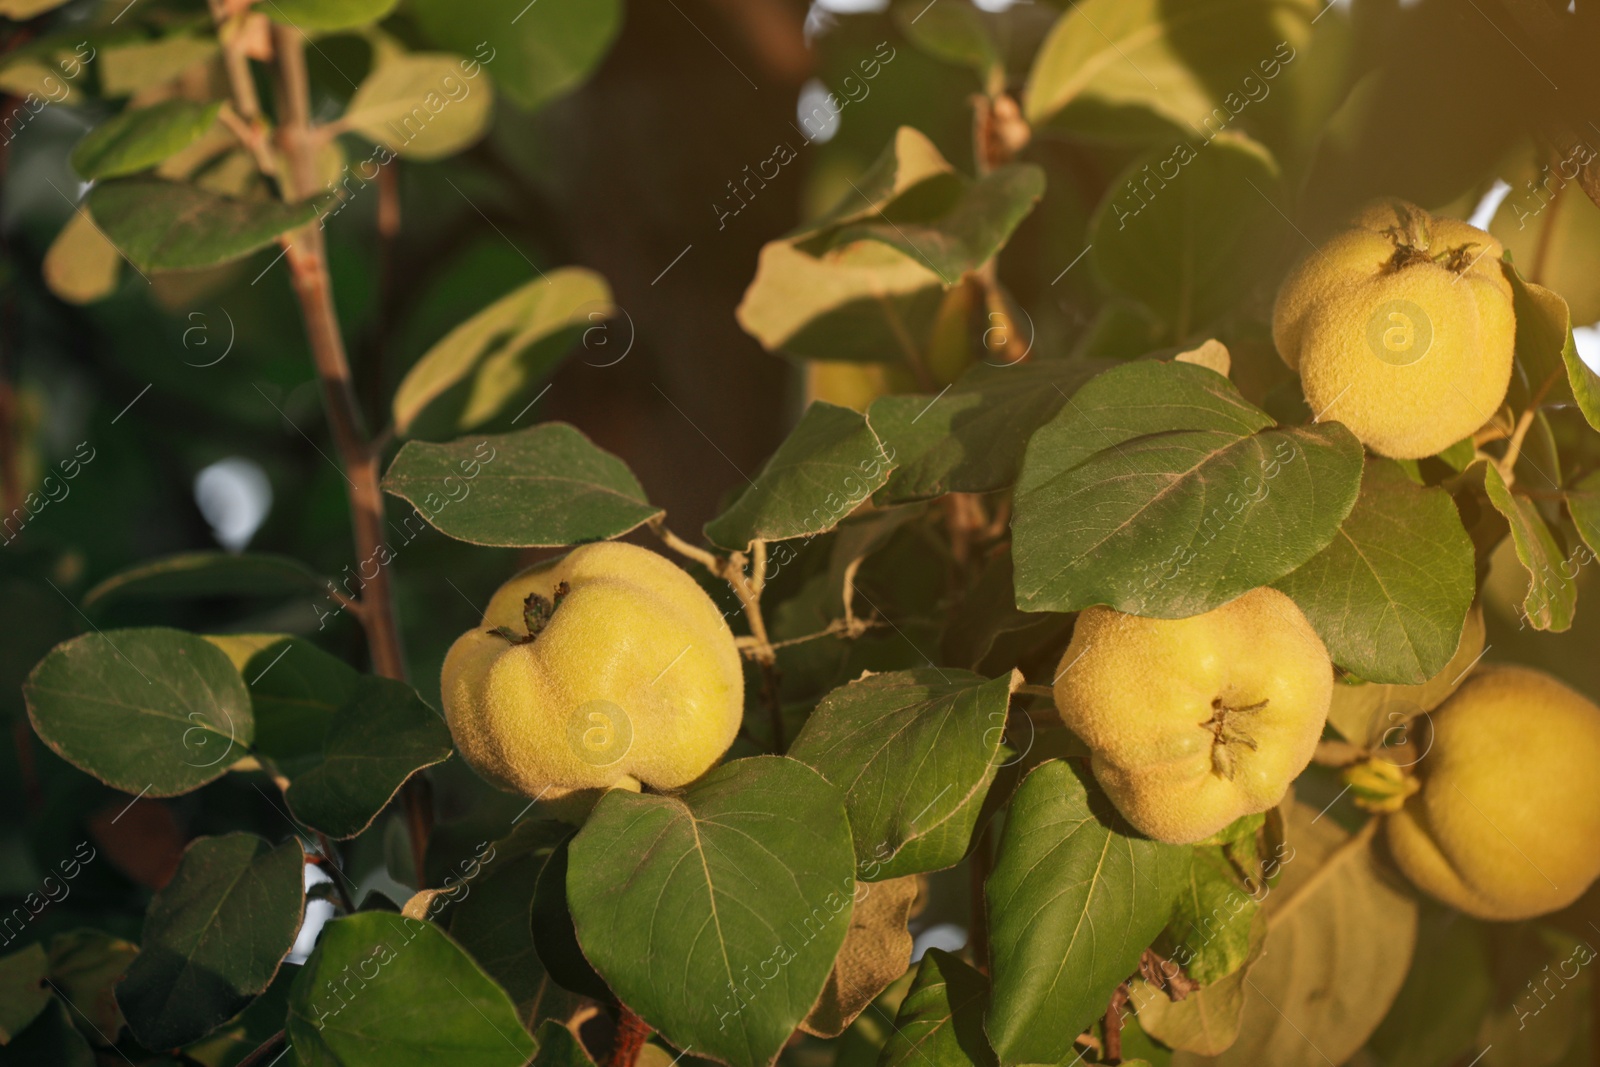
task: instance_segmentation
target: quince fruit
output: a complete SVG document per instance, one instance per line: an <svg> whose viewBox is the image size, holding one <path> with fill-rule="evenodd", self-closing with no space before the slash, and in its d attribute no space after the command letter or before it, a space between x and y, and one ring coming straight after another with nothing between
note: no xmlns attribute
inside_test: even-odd
<svg viewBox="0 0 1600 1067"><path fill-rule="evenodd" d="M1097 781L1130 824L1152 838L1173 844L1206 840L1238 818L1275 807L1313 756L1333 694L1333 667L1323 644L1295 603L1280 591L1262 586L1202 615L1177 620L1137 617L1099 606L1082 611L1057 672L1053 698L1063 721L1091 750L1091 768Z"/></svg>
<svg viewBox="0 0 1600 1067"><path fill-rule="evenodd" d="M482 777L505 789L548 800L615 787L672 789L686 785L711 768L734 741L743 712L743 671L733 636L716 605L688 574L655 552L625 544L596 542L518 574L495 592L480 626L458 637L445 658L441 684L445 717L459 752Z"/></svg>
<svg viewBox="0 0 1600 1067"><path fill-rule="evenodd" d="M1343 422L1372 451L1398 460L1431 456L1464 438L1489 421L1504 400L1511 376L1515 336L1512 290L1500 263L1503 247L1494 237L1465 223L1435 216L1402 200L1384 200L1368 206L1347 227L1301 261L1281 285L1273 312L1273 336L1279 354L1300 376L1307 403L1316 415Z"/></svg>
<svg viewBox="0 0 1600 1067"><path fill-rule="evenodd" d="M1422 786L1387 823L1387 838L1398 866L1416 886L1469 915L1491 920L1519 920L1558 910L1575 901L1600 875L1600 741L1600 706L1542 672L1512 665L1481 669L1427 718L1432 732L1419 740L1426 753L1416 767Z"/></svg>

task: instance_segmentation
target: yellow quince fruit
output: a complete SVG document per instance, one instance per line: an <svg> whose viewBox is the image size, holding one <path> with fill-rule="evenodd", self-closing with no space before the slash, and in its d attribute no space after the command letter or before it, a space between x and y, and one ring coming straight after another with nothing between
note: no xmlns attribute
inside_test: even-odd
<svg viewBox="0 0 1600 1067"><path fill-rule="evenodd" d="M670 789L684 786L711 768L734 741L743 712L743 672L733 635L715 604L687 573L655 552L625 544L596 542L517 574L493 595L481 625L458 638L445 658L441 683L445 716L458 750L480 775L502 788L550 801L577 792L617 787Z"/></svg>
<svg viewBox="0 0 1600 1067"><path fill-rule="evenodd" d="M1149 837L1174 844L1205 840L1240 817L1275 807L1313 756L1331 702L1333 668L1325 647L1297 605L1281 591L1261 586L1210 612L1181 620L1145 618L1098 606L1082 611L1057 672L1053 699L1064 723L1090 748L1093 776L1128 822Z"/></svg>
<svg viewBox="0 0 1600 1067"><path fill-rule="evenodd" d="M1387 823L1387 838L1398 866L1416 886L1459 910L1486 920L1519 920L1558 910L1577 900L1600 875L1600 713L1600 706L1542 672L1515 666L1496 666L1479 670L1427 718L1432 735L1420 738L1426 752L1416 767L1422 786Z"/></svg>
<svg viewBox="0 0 1600 1067"><path fill-rule="evenodd" d="M1431 456L1473 433L1493 416L1504 400L1511 375L1515 337L1512 291L1501 265L1502 245L1489 234L1458 220L1436 217L1402 200L1383 200L1368 206L1345 228L1303 259L1282 283L1273 312L1273 339L1282 358L1300 373L1305 400L1318 419L1339 420L1376 454L1402 459Z"/></svg>

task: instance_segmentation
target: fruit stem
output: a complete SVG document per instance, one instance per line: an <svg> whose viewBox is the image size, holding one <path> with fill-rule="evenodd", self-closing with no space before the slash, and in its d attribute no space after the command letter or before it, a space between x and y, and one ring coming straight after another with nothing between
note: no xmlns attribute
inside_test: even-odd
<svg viewBox="0 0 1600 1067"><path fill-rule="evenodd" d="M1533 395L1526 410L1520 416L1512 433L1505 456L1496 463L1508 489L1514 482L1515 476L1514 468L1528 433L1545 398L1556 382L1564 373L1564 367L1557 367L1547 378Z"/></svg>

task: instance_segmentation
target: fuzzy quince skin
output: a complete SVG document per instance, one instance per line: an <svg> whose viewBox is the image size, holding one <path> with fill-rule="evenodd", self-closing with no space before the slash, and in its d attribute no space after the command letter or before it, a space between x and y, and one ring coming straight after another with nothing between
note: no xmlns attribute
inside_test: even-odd
<svg viewBox="0 0 1600 1067"><path fill-rule="evenodd" d="M520 573L495 592L481 625L458 638L447 654L441 676L445 716L459 752L480 775L505 789L547 799L614 787L670 789L685 786L713 766L734 740L743 711L743 673L734 639L718 608L688 574L655 552L625 544L597 542Z"/></svg>
<svg viewBox="0 0 1600 1067"><path fill-rule="evenodd" d="M1178 620L1143 618L1096 606L1082 612L1058 670L1053 696L1063 722L1090 747L1094 777L1129 823L1149 837L1174 844L1205 840L1240 817L1275 807L1311 758L1325 722L1333 686L1332 664L1323 644L1295 603L1281 592L1263 586L1205 614Z"/></svg>
<svg viewBox="0 0 1600 1067"><path fill-rule="evenodd" d="M1342 422L1375 453L1399 459L1428 457L1463 439L1488 421L1504 400L1511 375L1515 337L1512 291L1500 264L1503 248L1494 237L1459 220L1437 217L1402 200L1386 200L1369 205L1349 225L1300 262L1281 285L1273 312L1273 339L1282 358L1299 372L1308 406L1318 417Z"/></svg>
<svg viewBox="0 0 1600 1067"><path fill-rule="evenodd" d="M1575 901L1600 874L1600 707L1546 674L1522 667L1497 666L1480 670L1430 716L1432 736L1416 769L1423 785L1387 823L1387 838L1398 866L1416 886L1469 915L1491 920L1520 920L1558 910Z"/></svg>

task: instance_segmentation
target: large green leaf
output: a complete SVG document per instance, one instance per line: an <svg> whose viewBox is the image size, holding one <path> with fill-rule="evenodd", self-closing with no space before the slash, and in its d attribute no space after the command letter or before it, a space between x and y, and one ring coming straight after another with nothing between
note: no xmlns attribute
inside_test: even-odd
<svg viewBox="0 0 1600 1067"><path fill-rule="evenodd" d="M132 1032L146 1048L173 1048L198 1040L237 1014L257 995L266 990L293 944L304 914L304 855L297 838L276 847L252 834L237 832L198 839L189 845L172 880L157 893L147 912L140 951L117 990L117 999Z"/></svg>
<svg viewBox="0 0 1600 1067"><path fill-rule="evenodd" d="M1136 969L1141 954L1167 922L1190 860L1190 849L1147 840L1129 829L1083 771L1064 761L1052 759L1027 775L1011 802L994 869L985 887L992 942L993 999L984 1027L1002 1064L1051 1064L1069 1061L1077 1035L1105 1011L1112 991Z"/></svg>
<svg viewBox="0 0 1600 1067"><path fill-rule="evenodd" d="M31 722L46 746L76 767L127 793L161 797L184 794L224 774L230 764L245 756L255 732L246 685L226 656L202 638L175 630L150 628L87 633L57 646L31 672L23 688Z"/></svg>
<svg viewBox="0 0 1600 1067"><path fill-rule="evenodd" d="M818 998L849 926L855 887L850 829L839 793L805 764L782 757L756 757L725 764L680 795L641 795L619 790L606 793L572 844L567 890L580 944L617 996L674 1045L738 1067L764 1067L773 1060Z"/></svg>
<svg viewBox="0 0 1600 1067"><path fill-rule="evenodd" d="M454 1067L523 1067L536 1049L506 992L488 978L459 946L433 924L375 910L336 920L325 926L316 948L291 987L287 1031L301 1062L320 1067L432 1067L446 1062Z"/></svg>
<svg viewBox="0 0 1600 1067"><path fill-rule="evenodd" d="M51 992L45 983L48 968L47 960L42 944L35 942L0 959L0 1046L9 1044L39 1016L51 999Z"/></svg>
<svg viewBox="0 0 1600 1067"><path fill-rule="evenodd" d="M1110 188L1091 222L1091 259L1100 278L1115 291L1145 303L1168 325L1173 339L1181 342L1234 309L1254 286L1288 228L1274 205L1282 200L1278 164L1264 147L1241 135L1229 133L1197 149L1186 144L1156 150L1135 160ZM1170 185L1157 177L1152 185L1148 173L1167 176ZM1142 185L1152 186L1143 196L1132 191Z"/></svg>
<svg viewBox="0 0 1600 1067"><path fill-rule="evenodd" d="M493 87L489 79L463 77L467 62L449 53L417 52L386 55L363 81L351 99L339 126L387 148L402 157L429 162L452 155L470 146L486 132L493 112Z"/></svg>
<svg viewBox="0 0 1600 1067"><path fill-rule="evenodd" d="M190 185L147 178L127 178L97 184L86 201L95 221L107 238L139 269L146 272L196 270L236 260L272 243L277 237L317 218L317 207L311 202L288 204L267 200L237 200Z"/></svg>
<svg viewBox="0 0 1600 1067"><path fill-rule="evenodd" d="M843 791L862 881L874 881L951 867L965 856L983 798L996 773L1011 693L1022 680L1019 672L992 680L961 670L932 667L868 675L832 692L816 707L788 754L814 768Z"/></svg>
<svg viewBox="0 0 1600 1067"><path fill-rule="evenodd" d="M1529 583L1522 607L1523 618L1536 629L1560 632L1569 629L1574 615L1577 595L1576 568L1569 563L1535 502L1528 497L1512 493L1494 463L1485 463L1484 467L1485 487L1490 504L1508 521L1517 558L1528 573Z"/></svg>
<svg viewBox="0 0 1600 1067"><path fill-rule="evenodd" d="M878 1067L994 1067L998 1063L983 1031L983 1013L989 997L989 982L984 975L954 955L938 949L929 949L922 959L913 984L901 1004L890 1035L878 1059Z"/></svg>
<svg viewBox="0 0 1600 1067"><path fill-rule="evenodd" d="M1456 649L1476 589L1473 547L1449 494L1444 489L1419 487L1392 461L1374 460L1367 462L1357 503L1328 547L1275 585L1295 600L1324 641L1335 663L1365 680L1417 685L1442 669Z"/></svg>
<svg viewBox="0 0 1600 1067"><path fill-rule="evenodd" d="M1204 137L1227 125L1251 103L1249 78L1268 84L1308 41L1321 5L1309 0L1188 0L1180 5L1162 0L1079 0L1062 15L1039 50L1024 93L1024 111L1030 122L1089 136L1119 140L1198 132Z"/></svg>
<svg viewBox="0 0 1600 1067"><path fill-rule="evenodd" d="M1565 299L1550 289L1524 280L1516 269L1507 262L1505 273L1512 287L1516 320L1516 357L1526 371L1530 388L1537 390L1552 377L1556 383L1543 399L1545 404L1574 399L1591 428L1600 429L1600 377L1579 357L1572 331L1572 315Z"/></svg>
<svg viewBox="0 0 1600 1067"><path fill-rule="evenodd" d="M1107 368L1104 363L1045 360L1003 365L979 364L939 396L891 395L874 400L867 414L869 424L896 460L896 468L880 496L889 504L929 498L952 492L985 492L1010 487L1016 480L1027 441L1037 428L1054 416L1086 379Z"/></svg>
<svg viewBox="0 0 1600 1067"><path fill-rule="evenodd" d="M619 0L477 0L467 7L447 0L414 0L410 6L424 34L436 44L457 52L474 54L489 68L507 97L525 109L534 109L576 87L596 68L620 30L623 9Z"/></svg>
<svg viewBox="0 0 1600 1067"><path fill-rule="evenodd" d="M355 29L381 20L393 10L399 0L267 0L260 10L275 20L302 30L333 31Z"/></svg>
<svg viewBox="0 0 1600 1067"><path fill-rule="evenodd" d="M726 510L705 525L705 535L714 543L730 550L746 550L754 539L773 541L818 534L833 528L886 482L895 461L860 413L819 400L814 401L756 478Z"/></svg>
<svg viewBox="0 0 1600 1067"><path fill-rule="evenodd" d="M351 838L364 831L412 775L449 758L453 751L450 734L442 719L404 682L363 674L350 697L332 717L323 740L321 762L295 776L284 796L292 813L306 824L336 838Z"/></svg>
<svg viewBox="0 0 1600 1067"><path fill-rule="evenodd" d="M396 392L392 406L397 432L410 435L418 422L447 431L443 436L457 436L497 415L529 386L552 372L571 346L574 329L600 321L612 312L611 293L603 277L582 268L563 268L522 286L483 309L436 343L408 372Z"/></svg>
<svg viewBox="0 0 1600 1067"><path fill-rule="evenodd" d="M1180 1054L1173 1067L1189 1067L1203 1063L1235 1067L1324 1067L1347 1062L1380 1024L1401 987L1411 960L1417 928L1417 899L1379 859L1373 845L1375 823L1353 837L1306 805L1295 804L1290 811L1282 880L1267 895L1268 934L1262 954L1246 978L1243 1018L1237 1042L1212 1060Z"/></svg>
<svg viewBox="0 0 1600 1067"><path fill-rule="evenodd" d="M1357 499L1362 467L1362 446L1340 423L1270 429L1272 419L1243 401L1228 379L1195 364L1142 361L1109 370L1085 385L1028 445L1017 489L1013 524L1017 606L1028 611L1075 611L1097 603L1151 617L1186 617L1206 612L1257 586L1274 582L1307 562L1330 543Z"/></svg>
<svg viewBox="0 0 1600 1067"><path fill-rule="evenodd" d="M71 156L74 169L87 180L101 180L129 175L155 166L201 138L213 124L221 107L220 102L204 105L184 100L169 100L147 107L129 109L97 126L78 143Z"/></svg>
<svg viewBox="0 0 1600 1067"><path fill-rule="evenodd" d="M594 445L583 433L566 423L546 423L515 433L463 439L445 445L411 441L402 448L384 477L384 489L414 505L425 519L450 537L476 544L515 547L553 547L619 537L664 512L649 504L641 485L623 461Z"/></svg>
<svg viewBox="0 0 1600 1067"><path fill-rule="evenodd" d="M128 599L169 599L232 596L280 596L323 592L325 581L302 562L287 556L257 553L238 554L220 551L196 551L160 557L134 565L99 582L83 596L83 607L90 610Z"/></svg>
<svg viewBox="0 0 1600 1067"><path fill-rule="evenodd" d="M533 1029L541 1019L566 1016L564 1009L571 1008L573 999L553 983L537 952L529 919L540 877L555 848L570 833L570 828L559 822L529 820L518 825L510 836L494 843L475 878L463 879L458 902L450 914L450 935L508 992L525 1026Z"/></svg>

